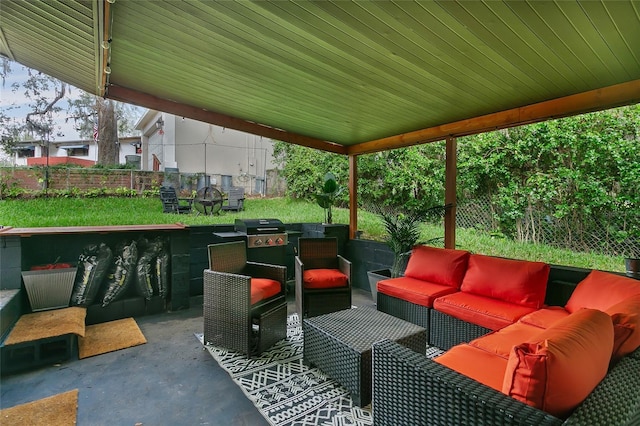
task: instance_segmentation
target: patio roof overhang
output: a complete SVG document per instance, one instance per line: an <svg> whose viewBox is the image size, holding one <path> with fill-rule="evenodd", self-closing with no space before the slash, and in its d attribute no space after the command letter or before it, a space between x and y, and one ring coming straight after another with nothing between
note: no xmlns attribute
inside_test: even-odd
<svg viewBox="0 0 640 426"><path fill-rule="evenodd" d="M640 102L640 4L635 1L443 1L321 2L170 0L73 0L42 2L3 0L0 6L0 54L94 94L275 139L350 156L401 147ZM355 170L350 184L355 185Z"/></svg>

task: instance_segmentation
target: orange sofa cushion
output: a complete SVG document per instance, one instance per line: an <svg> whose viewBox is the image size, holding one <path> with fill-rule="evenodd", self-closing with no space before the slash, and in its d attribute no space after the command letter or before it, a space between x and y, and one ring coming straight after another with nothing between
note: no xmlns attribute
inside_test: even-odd
<svg viewBox="0 0 640 426"><path fill-rule="evenodd" d="M509 358L512 348L537 336L543 331L542 328L517 322L500 330L494 331L479 338L472 340L468 345L493 353L506 359Z"/></svg>
<svg viewBox="0 0 640 426"><path fill-rule="evenodd" d="M448 249L444 249L421 245L413 248L412 252L405 270L404 276L433 283L459 288L466 271L470 253L462 250Z"/></svg>
<svg viewBox="0 0 640 426"><path fill-rule="evenodd" d="M476 254L472 254L469 259L468 267L461 286L461 291L488 297L538 309L543 307L550 267L547 263L506 259Z"/></svg>
<svg viewBox="0 0 640 426"><path fill-rule="evenodd" d="M453 347L448 351L442 355L434 359L434 361L460 373L496 390L501 392L503 379L508 362L506 358L501 357L494 354L466 344L461 344Z"/></svg>
<svg viewBox="0 0 640 426"><path fill-rule="evenodd" d="M455 288L450 286L433 283L405 276L396 278L379 281L377 285L377 291L386 295L398 298L421 306L432 307L435 298L459 291Z"/></svg>
<svg viewBox="0 0 640 426"><path fill-rule="evenodd" d="M303 275L303 280L305 288L312 289L331 288L347 286L348 280L347 276L337 269L310 269L308 270L304 270Z"/></svg>
<svg viewBox="0 0 640 426"><path fill-rule="evenodd" d="M591 392L606 375L611 357L614 335L611 317L605 313L594 309L582 309L559 321L540 333L536 342L523 343L514 347L510 355L504 378L502 392L529 405L533 406L560 418L566 418Z"/></svg>
<svg viewBox="0 0 640 426"><path fill-rule="evenodd" d="M612 317L614 328L614 344L613 357L616 359L629 354L637 349L640 345L640 295L636 295L608 308L605 312Z"/></svg>
<svg viewBox="0 0 640 426"><path fill-rule="evenodd" d="M521 323L534 326L545 329L549 327L554 323L570 315L563 307L557 306L550 306L543 308L526 315L519 319Z"/></svg>
<svg viewBox="0 0 640 426"><path fill-rule="evenodd" d="M616 304L635 295L640 295L640 281L630 278L610 273L594 270L577 285L571 296L565 306L565 309L571 313L583 308L597 309L603 311Z"/></svg>
<svg viewBox="0 0 640 426"><path fill-rule="evenodd" d="M464 321L469 322L493 330L501 329L515 322L521 317L533 311L534 308L518 305L512 303L473 294L463 292L462 291L436 298L433 304L434 309L447 314Z"/></svg>
<svg viewBox="0 0 640 426"><path fill-rule="evenodd" d="M281 286L279 282L275 280L271 279L261 278L251 278L250 284L251 288L251 305L255 304L262 300L264 300L276 295L281 291Z"/></svg>

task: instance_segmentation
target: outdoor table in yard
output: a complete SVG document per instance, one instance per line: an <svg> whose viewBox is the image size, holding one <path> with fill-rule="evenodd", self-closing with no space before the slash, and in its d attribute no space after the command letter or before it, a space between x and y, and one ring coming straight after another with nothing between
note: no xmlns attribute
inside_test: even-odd
<svg viewBox="0 0 640 426"><path fill-rule="evenodd" d="M339 382L350 391L354 404L362 407L371 403L371 364L372 344L386 338L397 342L423 355L426 349L426 329L403 320L367 307L339 311L315 317L308 318L303 320L304 346L304 361L317 367Z"/></svg>

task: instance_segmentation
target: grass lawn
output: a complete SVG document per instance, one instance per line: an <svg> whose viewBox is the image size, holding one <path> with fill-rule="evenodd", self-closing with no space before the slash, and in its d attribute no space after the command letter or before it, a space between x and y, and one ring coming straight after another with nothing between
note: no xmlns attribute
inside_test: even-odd
<svg viewBox="0 0 640 426"><path fill-rule="evenodd" d="M323 222L325 212L314 203L286 198L249 198L245 200L245 210L241 212L223 212L219 215L207 216L193 214L179 215L162 213L162 205L157 197L145 198L61 198L18 200L0 200L0 225L15 227L44 227L110 225L160 224L180 222L189 225L220 224L232 224L236 218L276 218L286 223ZM554 264L621 272L625 271L623 257L608 256L592 253L582 253L536 244L519 243L472 229L457 228L456 239L458 248L489 255L546 262ZM374 214L361 210L358 214L358 228L363 231L362 238L381 241L384 237L384 227L381 220ZM422 230L423 241L443 236L443 227L425 224ZM333 214L335 224L349 224L349 209L335 208Z"/></svg>

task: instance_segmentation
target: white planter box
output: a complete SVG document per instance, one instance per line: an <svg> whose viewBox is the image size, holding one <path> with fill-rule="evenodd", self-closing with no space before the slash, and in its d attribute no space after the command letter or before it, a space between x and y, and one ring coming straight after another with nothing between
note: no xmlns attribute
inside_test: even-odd
<svg viewBox="0 0 640 426"><path fill-rule="evenodd" d="M55 269L31 271L23 271L22 276L30 303L33 311L38 311L59 308L68 307L75 279L77 268L66 268L62 269Z"/></svg>

